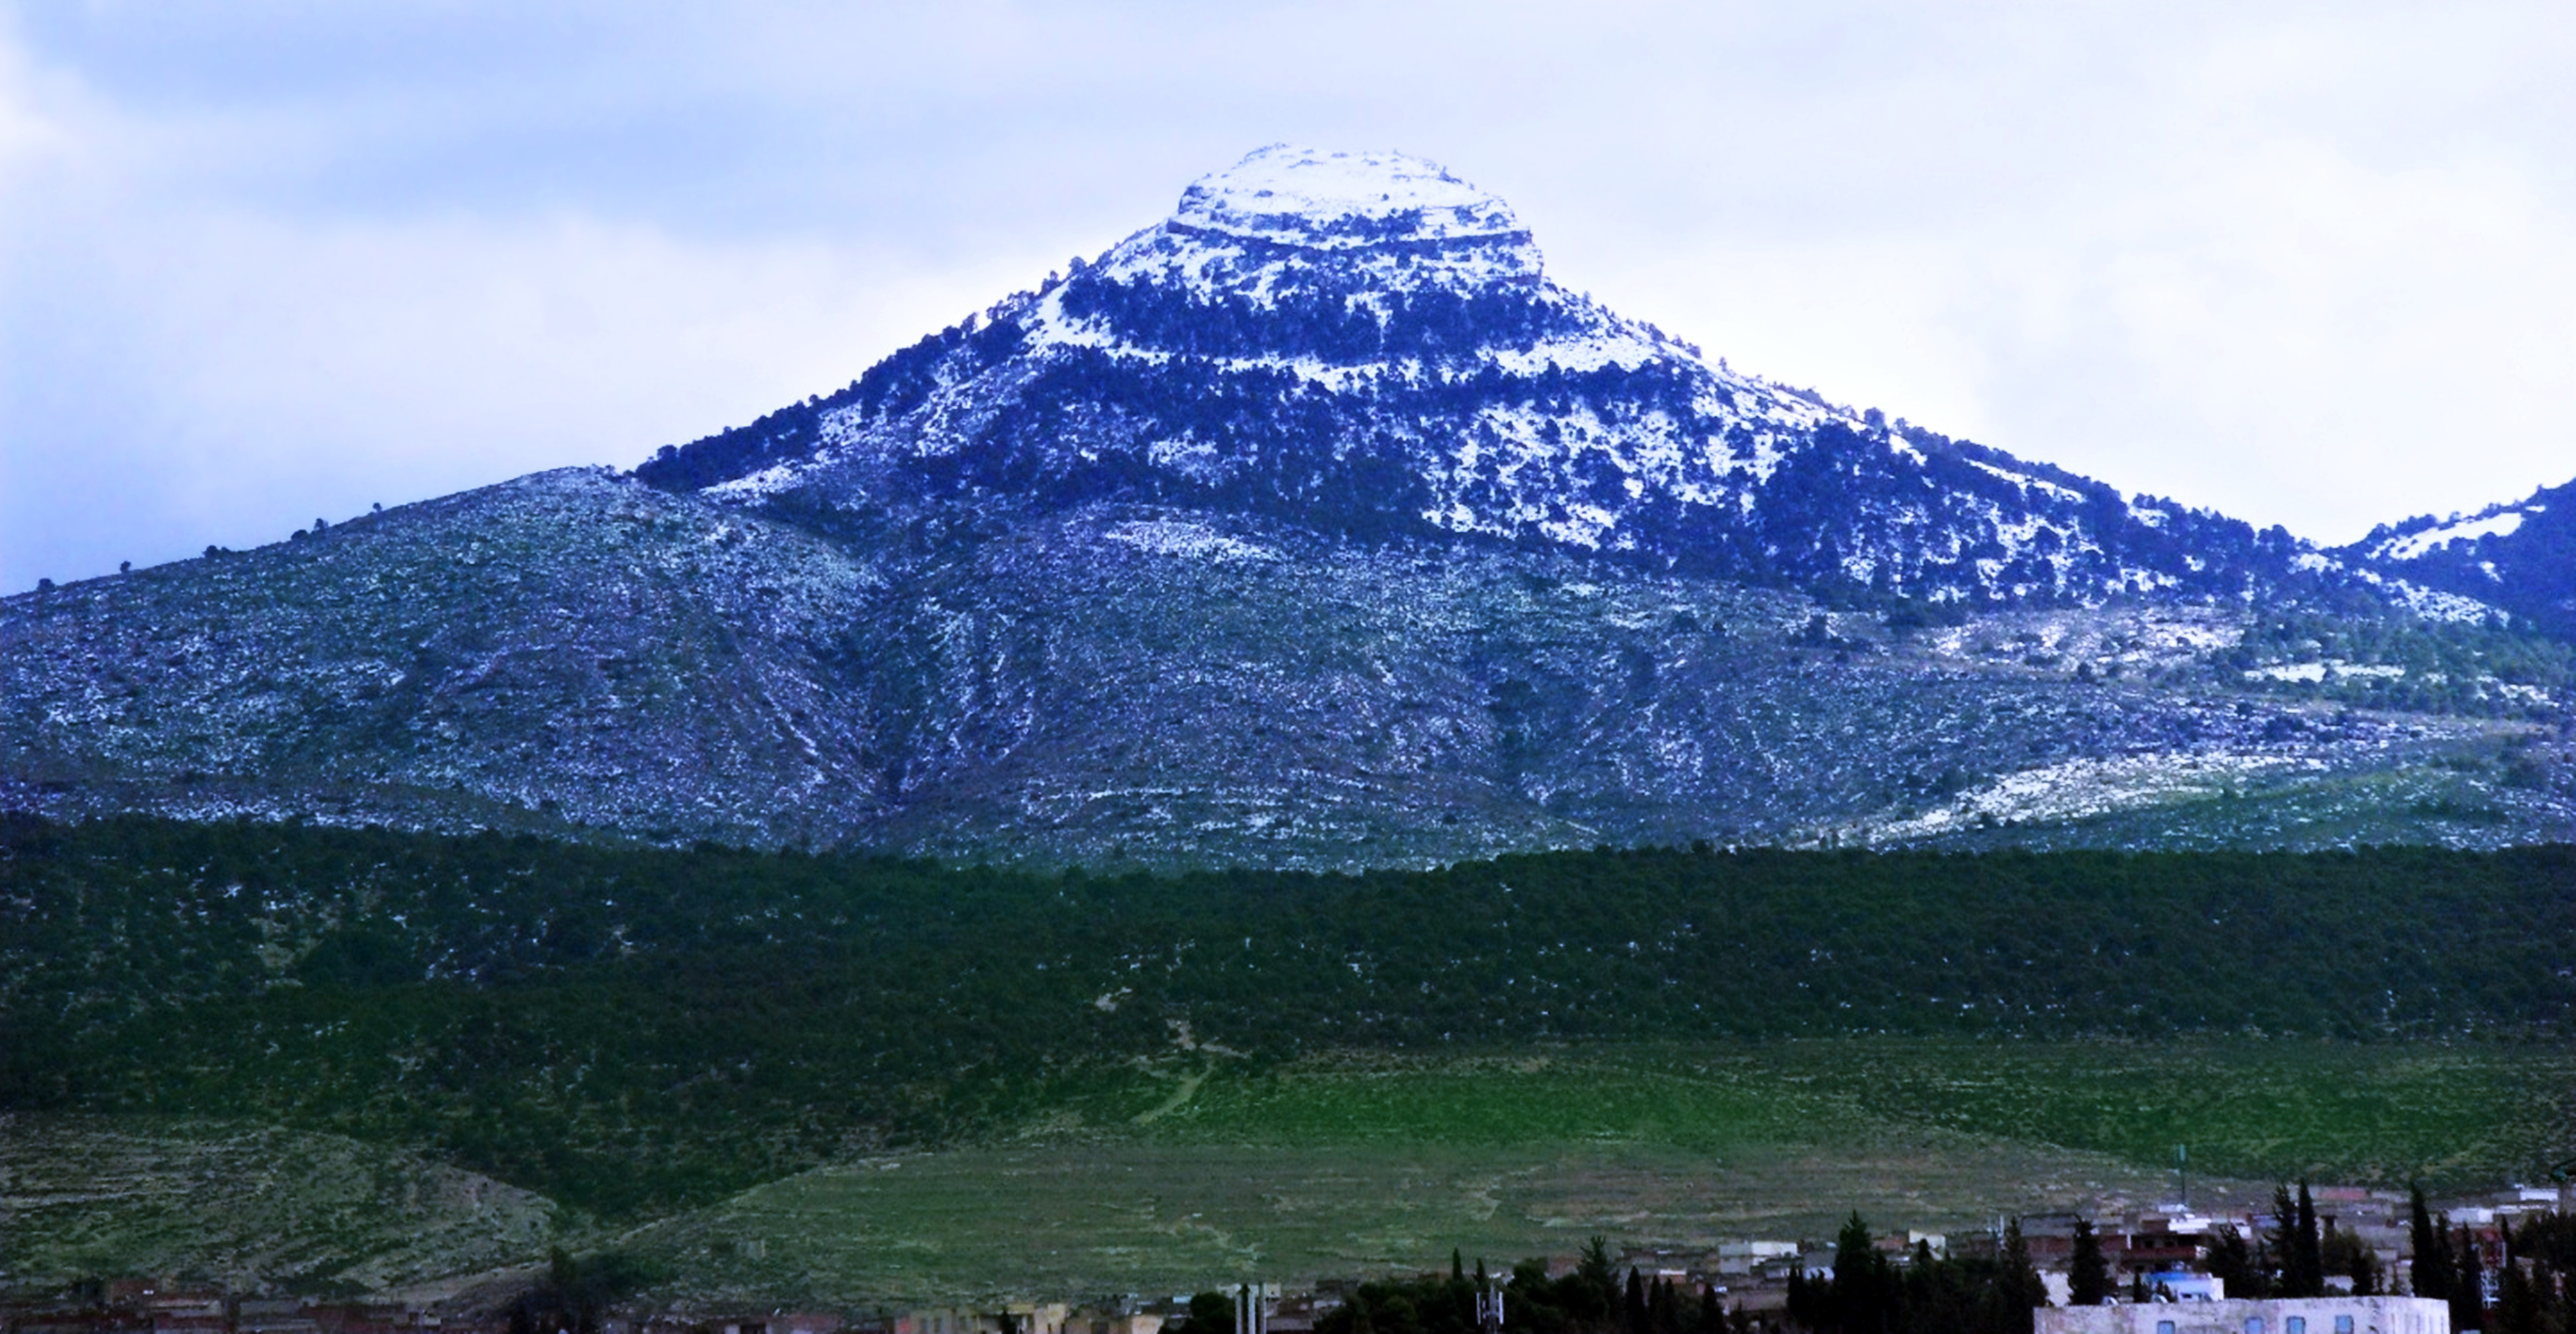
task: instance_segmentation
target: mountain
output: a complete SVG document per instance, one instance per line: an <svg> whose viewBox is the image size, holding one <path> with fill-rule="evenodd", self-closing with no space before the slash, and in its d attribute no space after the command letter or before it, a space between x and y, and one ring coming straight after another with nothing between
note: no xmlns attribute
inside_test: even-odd
<svg viewBox="0 0 2576 1334"><path fill-rule="evenodd" d="M2338 555L2357 564L2366 563L2421 586L2490 603L2558 637L2576 639L2576 480L2558 487L2538 489L2525 501L2495 505L2465 518L2423 516L2378 529Z"/></svg>
<svg viewBox="0 0 2576 1334"><path fill-rule="evenodd" d="M1114 500L1248 513L1357 538L1467 538L1611 554L1645 568L1711 575L1839 597L1896 596L1991 605L2161 594L2201 597L2337 587L2290 536L2156 500L2131 504L2117 489L1703 362L1695 349L1549 281L1534 242L1505 203L1416 158L1271 147L1189 188L1174 215L1033 292L1017 295L890 358L837 394L657 456L636 471L649 484L727 501L869 509L957 502L1043 513Z"/></svg>
<svg viewBox="0 0 2576 1334"><path fill-rule="evenodd" d="M2576 673L2566 642L2527 632L2519 594L2378 551L2330 551L1751 377L1555 284L1507 205L1417 158L1270 148L1189 187L1172 217L881 362L844 388L615 472L545 473L228 553L12 598L0 612L0 802L62 816L125 810L521 829L583 837L865 846L965 859L1366 866L1599 842L2306 847L2395 840L2489 845L2564 837L2576 808L2566 726Z"/></svg>

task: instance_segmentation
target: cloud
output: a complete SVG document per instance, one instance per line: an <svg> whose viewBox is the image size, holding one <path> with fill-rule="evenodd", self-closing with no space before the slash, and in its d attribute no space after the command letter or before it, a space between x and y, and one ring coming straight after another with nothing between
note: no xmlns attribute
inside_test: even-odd
<svg viewBox="0 0 2576 1334"><path fill-rule="evenodd" d="M12 539L88 557L88 568L186 555L208 542L256 545L318 518L459 490L545 467L638 461L655 446L746 420L785 401L838 386L891 348L955 318L957 273L916 280L898 255L870 255L791 241L719 245L574 215L500 226L472 219L320 226L199 212L182 234L154 227L98 239L125 262L86 276L76 317L118 331L113 344L61 342L29 351L18 373L54 386L28 406L79 453L22 467L30 485L10 487ZM78 508L59 504L65 478L93 479ZM990 285L1036 262L1018 254L982 278Z"/></svg>
<svg viewBox="0 0 2576 1334"><path fill-rule="evenodd" d="M2423 509L2473 508L2576 473L2553 381L2576 347L2576 235L2566 157L2549 129L2576 113L2550 68L2568 54L2568 33L2534 9L2318 16L2174 10L2153 31L2003 20L1973 42L1906 41L1913 56L1836 83L1824 126L1769 117L1780 136L1737 158L1718 185L1669 205L1600 254L1582 254L1605 296L1765 372L2113 481L2335 541ZM1761 98L1727 111L1756 119Z"/></svg>
<svg viewBox="0 0 2576 1334"><path fill-rule="evenodd" d="M2392 169L2357 162L2313 141L2281 141L2214 163L2204 188L2130 200L2129 225L2093 247L1995 274L1995 286L2014 295L1957 315L1992 355L1984 381L1989 401L2007 405L1996 430L2051 445L2059 462L2107 474L2124 468L2134 479L2261 522L2280 520L2318 537L2354 538L2373 524L2425 509L2475 508L2576 469L2552 384L2576 342L2576 270L2566 221L2535 196L2526 177L2492 162Z"/></svg>

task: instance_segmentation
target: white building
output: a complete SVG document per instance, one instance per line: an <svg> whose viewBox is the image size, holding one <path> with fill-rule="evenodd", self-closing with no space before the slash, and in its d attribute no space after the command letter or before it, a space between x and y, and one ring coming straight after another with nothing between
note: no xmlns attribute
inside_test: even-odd
<svg viewBox="0 0 2576 1334"><path fill-rule="evenodd" d="M2035 1311L2035 1334L2451 1334L2447 1304L2427 1297L2331 1297L2306 1299L2186 1301L2087 1307L2051 1307Z"/></svg>

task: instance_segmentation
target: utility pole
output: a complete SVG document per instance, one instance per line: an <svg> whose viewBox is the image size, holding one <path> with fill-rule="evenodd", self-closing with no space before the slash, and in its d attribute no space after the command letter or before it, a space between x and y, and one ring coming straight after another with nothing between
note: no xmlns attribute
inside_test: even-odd
<svg viewBox="0 0 2576 1334"><path fill-rule="evenodd" d="M1501 1334L1504 1326L1504 1308L1503 1279L1497 1275L1488 1275L1484 1289L1477 1294L1477 1315L1479 1334Z"/></svg>

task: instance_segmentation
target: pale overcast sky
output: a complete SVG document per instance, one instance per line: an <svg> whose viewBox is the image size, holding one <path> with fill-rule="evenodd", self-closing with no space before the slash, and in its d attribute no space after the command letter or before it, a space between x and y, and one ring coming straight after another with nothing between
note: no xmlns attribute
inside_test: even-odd
<svg viewBox="0 0 2576 1334"><path fill-rule="evenodd" d="M2563 4L1562 4L1007 4L45 3L0 3L0 591L279 538L290 528L571 463L619 464L849 380L880 356L1165 215L1187 182L1271 141L1412 151L1506 197L1535 231L1555 277L1753 371L2111 481L2335 542L2412 513L2469 510L2576 477L2576 11Z"/></svg>

